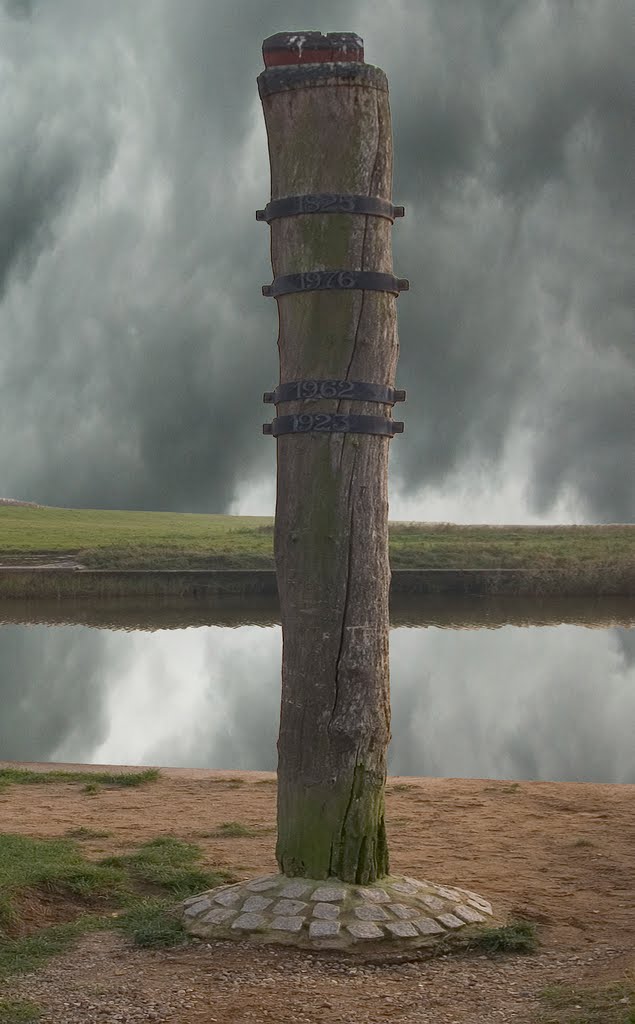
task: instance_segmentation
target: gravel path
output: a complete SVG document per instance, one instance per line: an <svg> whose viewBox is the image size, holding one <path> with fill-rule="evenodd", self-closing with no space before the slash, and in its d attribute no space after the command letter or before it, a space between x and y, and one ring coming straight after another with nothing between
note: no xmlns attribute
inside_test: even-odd
<svg viewBox="0 0 635 1024"><path fill-rule="evenodd" d="M9 988L8 997L34 1000L45 1008L41 1024L224 1024L248 1024L265 1021L274 1024L522 1024L538 1024L544 1006L538 995L547 986L566 983L574 985L604 974L626 969L629 951L612 948L596 949L581 956L575 953L493 957L452 955L393 966L372 966L335 956L328 957L269 947L256 949L239 943L212 943L166 952L132 950L120 936L109 932L87 935L74 952L63 955L38 975L24 976Z"/></svg>

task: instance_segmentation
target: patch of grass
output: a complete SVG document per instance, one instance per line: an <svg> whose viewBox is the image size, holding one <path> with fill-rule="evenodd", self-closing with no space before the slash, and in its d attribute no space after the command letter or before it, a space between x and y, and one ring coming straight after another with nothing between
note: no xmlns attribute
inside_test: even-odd
<svg viewBox="0 0 635 1024"><path fill-rule="evenodd" d="M0 563L26 565L63 559L96 568L211 568L274 569L272 518L176 513L47 508L0 505ZM605 573L632 563L633 525L578 526L497 526L394 522L390 524L390 560L393 569L436 568L524 568L536 574L552 571Z"/></svg>
<svg viewBox="0 0 635 1024"><path fill-rule="evenodd" d="M100 863L105 866L110 866L120 869L127 869L134 880L155 887L177 898L184 898L197 892L214 887L234 878L227 871L212 871L201 867L197 864L202 858L202 852L199 847L172 836L163 836L146 842L134 853L117 857L107 858Z"/></svg>
<svg viewBox="0 0 635 1024"><path fill-rule="evenodd" d="M526 921L514 921L507 925L495 928L486 929L469 940L467 948L484 952L495 953L531 953L537 948L538 942L534 925Z"/></svg>
<svg viewBox="0 0 635 1024"><path fill-rule="evenodd" d="M579 838L572 843L572 846L576 848L582 848L593 847L595 844L591 840L584 838Z"/></svg>
<svg viewBox="0 0 635 1024"><path fill-rule="evenodd" d="M254 837L258 834L256 830L238 821L222 822L217 828L208 834L210 837L219 838L250 837Z"/></svg>
<svg viewBox="0 0 635 1024"><path fill-rule="evenodd" d="M277 786L277 778L270 778L268 779L264 779L256 780L252 785L263 786Z"/></svg>
<svg viewBox="0 0 635 1024"><path fill-rule="evenodd" d="M394 784L387 787L387 793L398 792L405 792L413 790L418 788L418 786L414 784L398 783L399 784Z"/></svg>
<svg viewBox="0 0 635 1024"><path fill-rule="evenodd" d="M109 837L112 833L105 831L95 830L82 826L66 830L66 836L70 838L82 840L88 840L92 839L105 838Z"/></svg>
<svg viewBox="0 0 635 1024"><path fill-rule="evenodd" d="M31 1001L17 1001L0 999L0 1024L26 1024L26 1022L37 1022L41 1016L41 1008Z"/></svg>
<svg viewBox="0 0 635 1024"><path fill-rule="evenodd" d="M187 936L179 919L172 912L173 904L160 899L148 900L141 901L116 922L116 927L120 928L137 946L148 948L167 948L186 942Z"/></svg>
<svg viewBox="0 0 635 1024"><path fill-rule="evenodd" d="M0 893L10 909L12 892L29 887L37 887L50 891L67 892L84 899L94 897L112 896L120 892L125 881L125 873L116 868L87 862L73 842L65 839L55 840L40 840L20 835L6 834L0 836Z"/></svg>
<svg viewBox="0 0 635 1024"><path fill-rule="evenodd" d="M144 844L137 850L124 856L107 858L98 863L87 861L78 845L70 839L38 839L17 835L0 835L0 977L14 973L35 970L52 956L64 951L84 932L101 928L120 928L135 941L143 945L161 946L183 941L183 931L177 919L168 913L175 901L235 879L230 872L208 870L198 865L203 855L199 848L172 836L159 837ZM16 912L21 891L32 893L39 889L42 893L53 892L92 904L107 899L106 910L82 913L71 922L42 929L27 937L9 938L6 933L8 927L17 922Z"/></svg>
<svg viewBox="0 0 635 1024"><path fill-rule="evenodd" d="M122 788L137 787L152 782L157 781L160 776L159 770L155 768L144 769L137 772L118 773L114 772L96 772L55 770L42 772L18 768L1 768L0 773L0 785L18 784L23 785L32 785L70 783L85 783L84 791L88 791L88 787L105 786Z"/></svg>
<svg viewBox="0 0 635 1024"><path fill-rule="evenodd" d="M635 1024L635 979L632 977L598 987L584 987L556 986L545 989L541 994L542 1000L548 1007L541 1018L541 1024Z"/></svg>
<svg viewBox="0 0 635 1024"><path fill-rule="evenodd" d="M88 795L96 795L101 792L102 788L100 784L95 782L91 782L82 787L82 792Z"/></svg>

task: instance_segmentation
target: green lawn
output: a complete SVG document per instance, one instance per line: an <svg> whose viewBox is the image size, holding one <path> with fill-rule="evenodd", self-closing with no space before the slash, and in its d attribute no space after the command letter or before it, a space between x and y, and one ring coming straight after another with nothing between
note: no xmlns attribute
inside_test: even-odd
<svg viewBox="0 0 635 1024"><path fill-rule="evenodd" d="M271 518L152 512L78 510L0 505L0 564L36 564L65 558L88 567L161 569L202 568L268 569L273 567L273 526ZM393 569L443 568L527 568L533 571L601 568L604 572L633 563L635 546L635 526L459 526L450 524L392 523L390 530L390 554Z"/></svg>

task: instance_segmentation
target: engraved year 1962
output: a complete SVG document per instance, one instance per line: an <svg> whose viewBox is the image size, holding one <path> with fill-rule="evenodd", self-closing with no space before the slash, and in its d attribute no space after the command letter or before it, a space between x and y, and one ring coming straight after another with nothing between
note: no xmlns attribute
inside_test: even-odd
<svg viewBox="0 0 635 1024"><path fill-rule="evenodd" d="M320 380L307 379L296 382L296 394L298 399L341 398L353 393L353 385L351 381L343 380Z"/></svg>

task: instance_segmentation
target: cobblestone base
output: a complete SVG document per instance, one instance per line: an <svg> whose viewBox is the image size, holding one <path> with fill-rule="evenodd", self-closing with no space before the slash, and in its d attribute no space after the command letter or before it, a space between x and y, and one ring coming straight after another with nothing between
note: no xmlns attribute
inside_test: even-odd
<svg viewBox="0 0 635 1024"><path fill-rule="evenodd" d="M381 943L389 946L412 947L435 944L449 935L473 933L496 923L490 903L472 891L399 876L389 876L370 886L360 886L329 878L327 882L281 875L269 875L236 884L221 886L190 898L181 905L180 912L187 932L198 938L230 938L282 943L309 948L344 948L359 944Z"/></svg>

